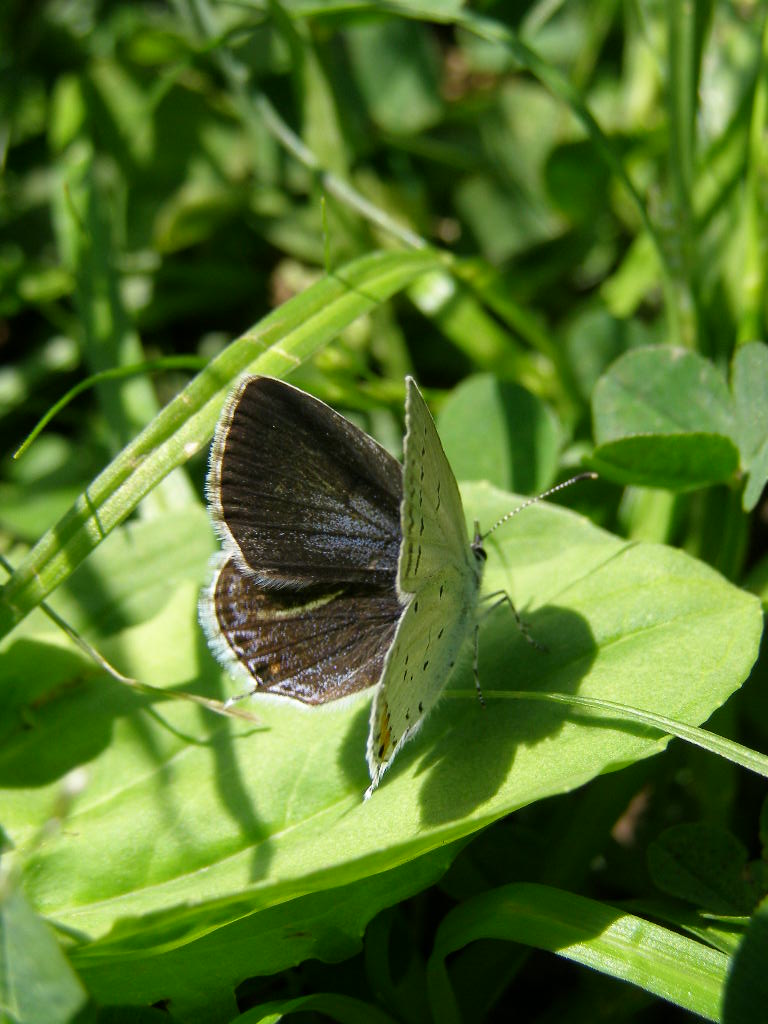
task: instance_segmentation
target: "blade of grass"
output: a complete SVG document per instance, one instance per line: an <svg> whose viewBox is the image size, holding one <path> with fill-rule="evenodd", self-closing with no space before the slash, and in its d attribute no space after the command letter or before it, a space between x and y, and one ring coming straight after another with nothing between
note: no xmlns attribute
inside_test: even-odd
<svg viewBox="0 0 768 1024"><path fill-rule="evenodd" d="M746 769L768 778L768 756L708 731L638 708L605 700L578 695L529 691L484 691L485 698L543 701L590 709L650 726L708 751ZM456 692L457 697L476 696Z"/></svg>
<svg viewBox="0 0 768 1024"><path fill-rule="evenodd" d="M206 362L202 358L193 356L169 356L132 365L116 367L94 374L79 382L62 396L41 418L13 455L14 460L20 458L55 416L77 396L104 380L120 379L161 370L178 369L201 370Z"/></svg>
<svg viewBox="0 0 768 1024"><path fill-rule="evenodd" d="M557 98L567 106L581 123L596 149L624 187L634 204L653 245L658 261L669 326L670 342L682 343L680 315L674 279L660 233L651 219L646 205L639 191L629 176L619 155L578 92L560 71L523 43L511 29L489 18L464 11L451 20L481 38L505 46L513 57L530 72Z"/></svg>
<svg viewBox="0 0 768 1024"><path fill-rule="evenodd" d="M315 993L290 999L281 999L250 1008L239 1019L242 1024L273 1024L296 1012L314 1012L326 1016L340 1024L359 1024L364 1021L368 1024L396 1024L396 1020L373 1004L347 995L334 993Z"/></svg>
<svg viewBox="0 0 768 1024"><path fill-rule="evenodd" d="M764 324L765 270L765 231L766 225L764 196L766 191L766 120L768 116L768 14L763 14L762 42L758 73L754 91L750 125L744 203L744 260L737 340L738 344L744 344L763 337Z"/></svg>
<svg viewBox="0 0 768 1024"><path fill-rule="evenodd" d="M475 940L485 938L505 939L551 952L637 986L710 1020L719 1020L729 961L725 954L662 927L599 902L543 885L521 883L499 887L464 902L447 914L439 927L428 969L428 985L433 1018L447 1024L459 1024L460 1016L445 964L447 955Z"/></svg>
<svg viewBox="0 0 768 1024"><path fill-rule="evenodd" d="M259 93L254 102L254 108L261 117L271 134L298 160L306 167L316 172L321 186L327 193L358 213L365 219L409 247L418 249L426 246L427 242L420 236L399 223L356 190L351 184L335 173L323 169L315 155L288 126L265 95Z"/></svg>
<svg viewBox="0 0 768 1024"><path fill-rule="evenodd" d="M120 207L124 185L118 176L107 185L98 174L93 151L83 144L70 148L65 159L62 189L56 193L53 216L62 261L72 271L75 281L75 299L86 361L92 373L142 361L145 352L121 300L119 275L115 268L114 245L116 209ZM149 382L139 378L117 382L111 378L99 378L97 393L103 415L110 432L114 450L120 450L157 412L158 402ZM182 472L163 482L148 510L183 506L191 500L193 487Z"/></svg>
<svg viewBox="0 0 768 1024"><path fill-rule="evenodd" d="M681 0L672 0L667 6L668 45L667 52L668 79L669 171L675 213L668 234L668 242L679 254L674 264L678 269L675 279L681 322L681 341L691 347L699 347L699 319L696 301L697 295L695 257L696 250L695 221L692 209L694 178L696 101L701 49L697 44L697 30L700 26L698 10Z"/></svg>
<svg viewBox="0 0 768 1024"><path fill-rule="evenodd" d="M320 188L407 247L421 249L427 245L426 240L397 221L365 197L345 178L324 166L318 157L287 124L264 93L246 88L250 78L250 69L238 59L227 45L227 37L219 31L215 10L206 0L176 0L175 5L181 18L199 34L202 48L215 56L232 92L239 113L245 125L251 126L257 121L264 125L272 136L301 164L316 175Z"/></svg>

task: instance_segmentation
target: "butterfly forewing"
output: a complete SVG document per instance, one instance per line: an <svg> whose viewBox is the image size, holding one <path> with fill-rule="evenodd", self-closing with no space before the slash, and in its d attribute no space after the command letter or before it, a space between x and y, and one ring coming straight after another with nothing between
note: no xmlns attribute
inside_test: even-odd
<svg viewBox="0 0 768 1024"><path fill-rule="evenodd" d="M406 405L406 430L401 513L402 537L398 570L398 592L406 607L387 655L372 709L368 745L368 764L372 780L369 795L401 746L414 734L440 696L473 619L482 566L469 545L459 491L427 407L414 382L409 377Z"/></svg>
<svg viewBox="0 0 768 1024"><path fill-rule="evenodd" d="M213 517L225 544L230 547L242 570L266 585L305 585L325 581L389 585L396 570L399 545L399 509L402 486L401 467L380 445L349 421L318 400L281 381L265 377L246 377L230 398L218 426L212 451L208 495Z"/></svg>
<svg viewBox="0 0 768 1024"><path fill-rule="evenodd" d="M451 566L465 565L469 571L474 572L474 559L469 544L461 500L455 478L445 455L433 420L418 388L412 378L407 378L406 431L403 472L403 501L401 507L402 542L398 570L398 586L405 593L416 593L427 578L444 572Z"/></svg>

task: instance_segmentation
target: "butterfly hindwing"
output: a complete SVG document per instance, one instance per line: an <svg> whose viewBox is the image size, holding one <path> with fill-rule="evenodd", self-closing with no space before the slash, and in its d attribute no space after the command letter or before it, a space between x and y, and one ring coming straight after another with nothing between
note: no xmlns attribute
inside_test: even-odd
<svg viewBox="0 0 768 1024"><path fill-rule="evenodd" d="M367 588L359 584L342 585L331 591L324 585L295 589L261 587L252 577L242 572L233 558L224 554L207 592L201 598L201 620L211 646L220 661L248 680L254 691L288 696L307 704L323 704L376 684L401 610L393 588Z"/></svg>

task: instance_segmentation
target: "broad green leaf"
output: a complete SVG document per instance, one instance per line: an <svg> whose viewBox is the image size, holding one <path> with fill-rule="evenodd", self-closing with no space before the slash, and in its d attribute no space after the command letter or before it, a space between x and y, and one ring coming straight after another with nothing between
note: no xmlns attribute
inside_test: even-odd
<svg viewBox="0 0 768 1024"><path fill-rule="evenodd" d="M373 253L352 262L280 306L225 349L203 372L193 379L101 473L58 522L39 541L0 592L0 635L4 634L61 583L116 525L123 521L150 490L172 470L201 449L211 435L225 397L237 376L245 371L285 376L348 324L441 262L436 253L424 252Z"/></svg>
<svg viewBox="0 0 768 1024"><path fill-rule="evenodd" d="M345 33L351 63L358 87L363 95L372 120L384 130L399 134L410 134L422 131L439 120L442 112L438 86L439 62L433 39L423 26L402 19L384 18L350 26Z"/></svg>
<svg viewBox="0 0 768 1024"><path fill-rule="evenodd" d="M594 399L595 438L599 445L635 433L712 433L732 437L735 432L734 411L725 380L711 363L695 353L666 346L647 346L627 353L616 361L597 384Z"/></svg>
<svg viewBox="0 0 768 1024"><path fill-rule="evenodd" d="M751 511L757 503L768 480L768 346L759 341L739 347L733 359L731 384L735 405L742 465L749 475L743 497L744 511Z"/></svg>
<svg viewBox="0 0 768 1024"><path fill-rule="evenodd" d="M531 247L548 242L562 230L562 225L537 197L522 191L518 185L514 190L499 182L495 175L478 172L462 177L456 188L455 203L463 221L467 222L476 240L482 256L491 263L498 264L527 251Z"/></svg>
<svg viewBox="0 0 768 1024"><path fill-rule="evenodd" d="M596 384L593 396L593 421L596 444L593 466L605 475L622 482L680 490L692 489L731 479L738 466L738 452L734 440L736 427L733 404L724 380L713 365L695 353L665 346L650 346L631 351L618 359Z"/></svg>
<svg viewBox="0 0 768 1024"><path fill-rule="evenodd" d="M755 659L762 626L759 602L693 559L666 547L625 543L563 509L539 505L489 538L485 590L508 589L544 653L525 642L506 608L486 618L480 637L480 678L489 695L486 709L475 698L469 649L454 674L446 698L416 740L405 748L372 800L362 803L367 777L364 754L370 694L315 710L276 699L253 700L256 727L217 717L181 701L153 702L106 678L36 615L4 642L0 671L4 672L6 733L0 754L0 815L17 847L45 820L57 780L75 765L87 765L90 783L75 805L66 830L49 841L26 866L25 888L39 910L81 937L77 962L178 948L246 915L258 914L308 893L344 887L407 864L530 802L573 789L594 777L660 751L669 740L659 732L597 711L490 697L494 691L553 691L632 705L689 723L701 723L741 684ZM120 670L148 683L224 696L237 691L237 684L223 677L208 653L196 621L197 583L186 577L169 590L167 602L155 617L111 635L98 645ZM464 488L466 517L489 525L520 499L483 485ZM148 579L157 579L165 556L152 545L145 556L137 545L135 559L149 558ZM184 550L197 550L199 582L206 576L203 548L184 540ZM36 681L34 701L17 683L31 674Z"/></svg>
<svg viewBox="0 0 768 1024"><path fill-rule="evenodd" d="M359 953L367 921L381 910L437 882L458 852L458 845L441 848L400 867L342 887L315 892L241 917L219 928L214 913L209 931L182 947L133 953L127 961L117 949L101 954L98 946L74 951L73 955L81 976L93 996L101 1002L150 1003L168 999L184 1021L230 1020L235 1014L234 989L241 980L257 973L270 974L313 958L334 963Z"/></svg>
<svg viewBox="0 0 768 1024"><path fill-rule="evenodd" d="M722 953L669 930L599 902L553 888L522 883L491 890L456 907L445 918L439 927L430 964L430 991L434 1019L453 1024L459 1020L444 963L446 955L479 938L503 939L551 951L601 972L639 986L710 1020L719 1020L729 959Z"/></svg>
<svg viewBox="0 0 768 1024"><path fill-rule="evenodd" d="M68 1024L84 1005L87 998L83 987L60 948L51 928L33 911L22 893L10 884L7 877L0 877L0 996L0 1019L8 1024Z"/></svg>
<svg viewBox="0 0 768 1024"><path fill-rule="evenodd" d="M567 326L566 344L573 375L583 398L588 401L598 379L616 359L627 351L652 341L652 330L637 319L623 319L615 317L606 309L599 307L584 312Z"/></svg>
<svg viewBox="0 0 768 1024"><path fill-rule="evenodd" d="M662 891L713 913L734 915L747 914L753 909L759 894L754 885L749 883L743 876L747 860L747 851L741 842L726 830L701 822L679 824L667 829L648 847L648 867L653 881Z"/></svg>
<svg viewBox="0 0 768 1024"><path fill-rule="evenodd" d="M602 475L617 482L673 490L697 489L731 479L738 469L738 452L731 440L721 435L698 433L678 433L674 434L637 434L598 445L589 459L590 466Z"/></svg>
<svg viewBox="0 0 768 1024"><path fill-rule="evenodd" d="M200 505L181 512L173 512L159 518L131 521L121 529L113 532L51 597L50 604L72 627L89 639L101 639L143 622L159 613L182 581L200 582L200 565L215 551L216 543L208 527L207 515Z"/></svg>
<svg viewBox="0 0 768 1024"><path fill-rule="evenodd" d="M477 375L467 379L454 389L441 407L437 422L441 439L452 468L459 479L480 481L485 480L501 488L525 494L537 494L552 484L557 470L560 441L560 428L555 416L545 404L523 387L488 375Z"/></svg>

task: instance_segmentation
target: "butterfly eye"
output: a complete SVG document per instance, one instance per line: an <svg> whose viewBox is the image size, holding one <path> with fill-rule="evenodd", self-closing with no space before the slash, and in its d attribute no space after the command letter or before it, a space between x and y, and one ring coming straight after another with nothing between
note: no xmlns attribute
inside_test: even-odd
<svg viewBox="0 0 768 1024"><path fill-rule="evenodd" d="M484 563L487 559L487 554L485 548L481 545L473 545L472 549L477 560Z"/></svg>

